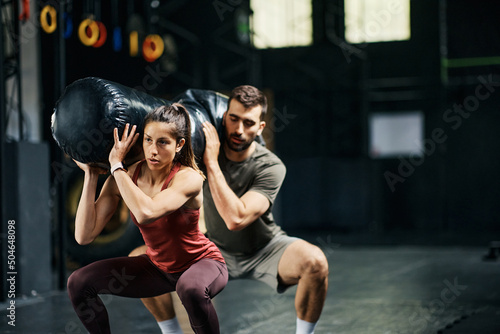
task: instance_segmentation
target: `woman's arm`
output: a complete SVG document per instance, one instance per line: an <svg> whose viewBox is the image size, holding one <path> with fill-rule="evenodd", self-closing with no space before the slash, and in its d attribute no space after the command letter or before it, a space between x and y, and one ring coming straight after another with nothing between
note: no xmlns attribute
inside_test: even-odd
<svg viewBox="0 0 500 334"><path fill-rule="evenodd" d="M91 243L100 233L115 211L118 205L120 199L119 194L112 178L107 179L102 189L97 202L95 199L99 174L102 174L102 170L82 163L76 162L79 167L85 172L83 189L77 210L75 221L75 238L78 243L82 245Z"/></svg>
<svg viewBox="0 0 500 334"><path fill-rule="evenodd" d="M126 204L137 220L138 224L147 224L152 222L163 216L171 213L183 206L188 200L198 195L201 191L203 182L203 178L196 171L187 168L178 172L171 181L170 186L151 198L147 195L135 185L130 177L125 171L121 170L115 172L114 177L121 196Z"/></svg>

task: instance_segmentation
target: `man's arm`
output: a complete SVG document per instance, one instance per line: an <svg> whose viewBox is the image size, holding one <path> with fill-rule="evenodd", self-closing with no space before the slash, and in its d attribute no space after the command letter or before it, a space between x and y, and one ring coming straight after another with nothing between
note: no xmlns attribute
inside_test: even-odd
<svg viewBox="0 0 500 334"><path fill-rule="evenodd" d="M218 164L212 164L207 167L207 177L211 194L218 212L225 222L228 229L234 231L241 230L253 222L268 210L270 204L268 199L263 194L253 191L248 191L239 199L228 185Z"/></svg>
<svg viewBox="0 0 500 334"><path fill-rule="evenodd" d="M267 197L257 191L249 191L240 198L236 195L228 185L218 163L218 156L220 147L220 143L217 132L214 126L207 122L203 126L206 142L204 157L204 162L207 169L207 178L211 194L218 212L225 222L228 229L234 231L241 230L256 220L269 209L270 203Z"/></svg>

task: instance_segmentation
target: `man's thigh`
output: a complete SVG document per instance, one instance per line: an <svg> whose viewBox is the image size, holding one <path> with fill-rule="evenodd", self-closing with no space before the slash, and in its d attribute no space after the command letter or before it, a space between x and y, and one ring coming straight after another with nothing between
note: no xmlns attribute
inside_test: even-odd
<svg viewBox="0 0 500 334"><path fill-rule="evenodd" d="M278 235L270 241L268 245L251 256L242 257L240 256L232 256L223 252L229 272L230 279L236 279L241 278L258 280L265 283L280 292L284 291L283 287L280 286L278 279L278 266L283 254L288 247L295 242L300 239L286 235Z"/></svg>

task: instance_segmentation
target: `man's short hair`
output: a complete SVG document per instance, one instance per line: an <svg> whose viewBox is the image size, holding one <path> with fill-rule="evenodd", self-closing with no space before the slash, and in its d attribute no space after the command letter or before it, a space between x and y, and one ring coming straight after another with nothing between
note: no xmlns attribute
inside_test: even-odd
<svg viewBox="0 0 500 334"><path fill-rule="evenodd" d="M263 120L267 111L267 99L261 90L249 85L242 85L233 89L230 96L228 103L228 109L230 103L232 99L234 99L241 103L246 109L254 107L260 105L262 109L260 120Z"/></svg>

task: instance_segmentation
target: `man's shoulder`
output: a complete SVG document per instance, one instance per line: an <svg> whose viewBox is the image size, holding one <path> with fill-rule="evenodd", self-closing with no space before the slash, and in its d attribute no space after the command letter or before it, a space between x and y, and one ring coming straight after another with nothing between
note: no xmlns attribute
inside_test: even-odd
<svg viewBox="0 0 500 334"><path fill-rule="evenodd" d="M256 149L254 154L254 158L255 160L267 165L269 164L272 165L283 165L284 167L284 164L278 156L266 147L258 143L256 143Z"/></svg>

